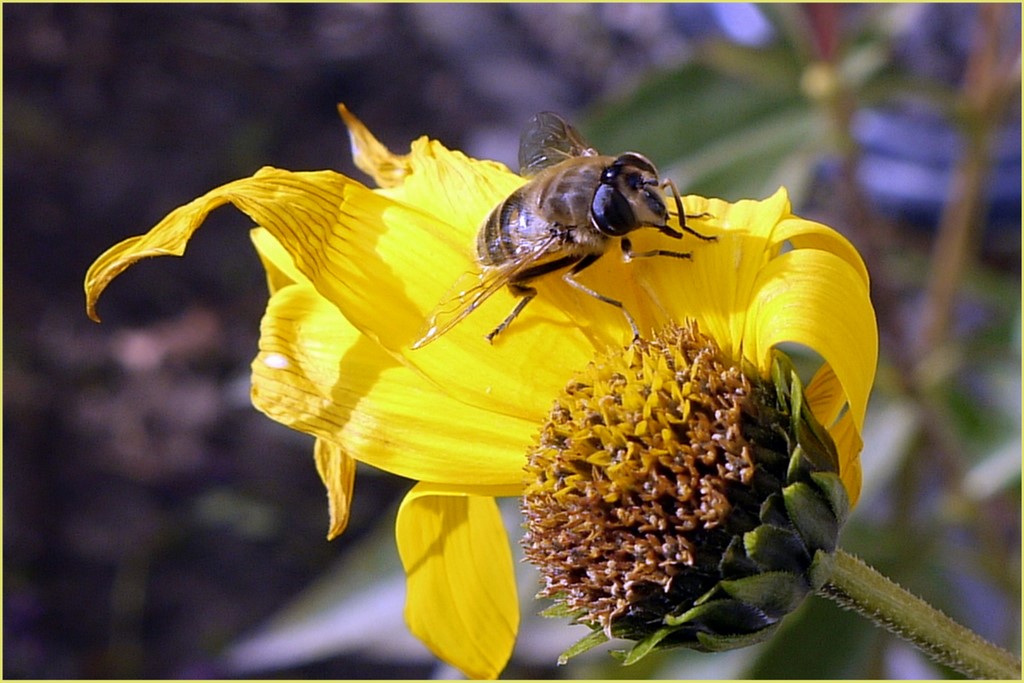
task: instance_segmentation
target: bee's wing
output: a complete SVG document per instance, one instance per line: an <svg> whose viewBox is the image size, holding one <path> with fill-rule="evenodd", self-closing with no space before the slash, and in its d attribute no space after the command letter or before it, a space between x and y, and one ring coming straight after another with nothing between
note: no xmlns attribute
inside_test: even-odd
<svg viewBox="0 0 1024 683"><path fill-rule="evenodd" d="M520 174L527 177L533 176L542 170L570 158L599 154L582 136L577 129L560 116L552 112L542 112L532 117L521 135L519 151Z"/></svg>
<svg viewBox="0 0 1024 683"><path fill-rule="evenodd" d="M505 286L517 276L538 262L558 240L558 236L553 234L535 242L527 254L498 266L486 267L481 270L464 273L455 283L426 320L418 340L412 344L412 349L419 349L440 337L451 329L494 293Z"/></svg>

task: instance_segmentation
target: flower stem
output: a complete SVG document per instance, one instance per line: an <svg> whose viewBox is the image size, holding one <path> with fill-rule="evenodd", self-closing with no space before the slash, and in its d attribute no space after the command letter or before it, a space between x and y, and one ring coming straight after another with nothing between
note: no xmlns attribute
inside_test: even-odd
<svg viewBox="0 0 1024 683"><path fill-rule="evenodd" d="M962 626L853 556L840 549L835 554L834 571L828 583L820 590L820 594L858 612L881 626L912 643L937 661L969 677L989 679L1021 679L1021 661L1010 653L990 643L968 629Z"/></svg>

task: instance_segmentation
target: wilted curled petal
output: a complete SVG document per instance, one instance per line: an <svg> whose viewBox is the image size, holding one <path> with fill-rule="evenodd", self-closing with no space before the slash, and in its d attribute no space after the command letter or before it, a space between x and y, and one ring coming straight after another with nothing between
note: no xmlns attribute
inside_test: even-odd
<svg viewBox="0 0 1024 683"><path fill-rule="evenodd" d="M129 267L141 259L157 256L181 256L193 234L202 224L210 212L227 203L232 203L259 223L261 210L264 215L278 213L287 209L299 216L303 215L303 206L284 207L280 201L280 191L290 183L306 186L311 194L315 194L318 188L344 177L332 171L297 173L265 167L252 176L225 184L174 210L145 234L129 238L110 248L93 263L86 274L85 287L87 314L94 320L100 320L95 309L97 300L112 280Z"/></svg>
<svg viewBox="0 0 1024 683"><path fill-rule="evenodd" d="M315 443L314 454L317 470L327 489L329 510L329 527L327 536L328 540L332 540L342 534L348 524L353 493L356 467L356 460L348 456L342 446L318 437Z"/></svg>
<svg viewBox="0 0 1024 683"><path fill-rule="evenodd" d="M367 128L362 122L350 112L344 104L338 103L338 111L349 131L351 149L354 163L361 170L371 176L380 188L399 186L410 172L410 155L397 155L388 150Z"/></svg>

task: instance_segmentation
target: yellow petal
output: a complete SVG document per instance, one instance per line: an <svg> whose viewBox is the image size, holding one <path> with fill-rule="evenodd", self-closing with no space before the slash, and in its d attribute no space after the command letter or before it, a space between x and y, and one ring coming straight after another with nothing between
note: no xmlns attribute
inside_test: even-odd
<svg viewBox="0 0 1024 683"><path fill-rule="evenodd" d="M839 472L850 497L851 505L855 504L861 487L861 470L859 455L863 444L850 412L842 412L847 405L846 395L841 383L829 363L823 363L805 389L805 396L812 412L821 424L827 428L836 444L839 458Z"/></svg>
<svg viewBox="0 0 1024 683"><path fill-rule="evenodd" d="M324 297L333 302L357 329L424 374L456 399L513 416L534 420L548 410L550 398L563 386L568 372L592 355L592 345L581 331L570 324L564 313L545 301L531 304L530 316L534 323L548 321L546 336L508 333L492 345L483 338L514 307L514 297L502 290L441 339L418 352L409 352L409 347L421 334L426 317L471 265L468 248L458 240L457 230L420 210L370 190L338 174L318 174L313 181L300 174L264 169L231 199L277 238L293 257L296 265ZM529 329L525 320L516 324L519 330Z"/></svg>
<svg viewBox="0 0 1024 683"><path fill-rule="evenodd" d="M841 383L829 363L823 363L805 389L804 393L809 406L816 418L822 425L829 427L835 422L846 402L846 398Z"/></svg>
<svg viewBox="0 0 1024 683"><path fill-rule="evenodd" d="M443 487L418 484L405 498L399 510L396 531L399 553L408 578L406 620L413 634L420 638L438 657L472 678L490 679L498 676L507 664L513 648L519 624L519 610L511 551L499 510L493 498L459 493Z"/></svg>
<svg viewBox="0 0 1024 683"><path fill-rule="evenodd" d="M572 325L569 318L579 322L579 302L596 304L602 314L614 315L617 328L628 342L628 330L619 312L572 289L573 304L567 309L553 291L571 289L560 280L539 283L541 295L492 346L485 338L513 309L518 300L503 288L436 342L412 353L408 347L424 333L426 318L451 295L455 284L480 268L475 258L477 230L492 209L525 181L496 162L475 160L425 138L413 142L411 154L401 157L404 170L401 182L373 197L353 193L341 215L338 237L345 242L347 252L335 251L346 262L338 264L349 292L336 294L339 307L355 325L459 399L508 414L534 420L546 410L551 396L561 389L568 372L590 357L597 336L590 325ZM407 300L420 309L408 317L394 302ZM365 132L353 133L367 150L373 148ZM361 123L345 118L354 131L365 131ZM405 283L417 283L411 291Z"/></svg>
<svg viewBox="0 0 1024 683"><path fill-rule="evenodd" d="M327 489L329 509L329 528L327 536L328 540L332 540L344 532L349 519L356 467L356 461L347 455L342 447L319 437L315 442L314 455L317 470Z"/></svg>
<svg viewBox="0 0 1024 683"><path fill-rule="evenodd" d="M456 230L465 245L474 251L477 233L484 220L493 209L524 183L525 179L511 172L503 165L496 162L475 160L458 151L448 149L436 141L421 138L413 143L410 158L410 172L400 186L382 193L397 200L417 207L433 215Z"/></svg>
<svg viewBox="0 0 1024 683"><path fill-rule="evenodd" d="M462 230L467 243L474 238L482 218L501 201L523 183L524 179L497 162L473 159L457 151L449 150L438 142L422 137L411 144L411 153L404 155L394 154L375 138L362 122L340 103L338 109L349 131L354 161L358 168L370 175L380 188L397 188L386 193L390 197L421 208Z"/></svg>
<svg viewBox="0 0 1024 683"><path fill-rule="evenodd" d="M267 275L268 290L271 294L286 286L297 283L309 284L308 279L295 267L294 262L290 255L284 248L269 232L262 228L255 228L250 233L250 237L256 248Z"/></svg>
<svg viewBox="0 0 1024 683"><path fill-rule="evenodd" d="M842 234L824 224L796 217L790 217L780 221L771 235L775 245L788 241L797 249L817 249L830 252L842 259L856 271L866 287L870 283L866 265L854 246Z"/></svg>
<svg viewBox="0 0 1024 683"><path fill-rule="evenodd" d="M861 490L862 480L862 470L859 456L863 447L863 442L859 430L855 425L851 415L848 411L835 423L829 431L837 447L839 459L840 477L843 482L849 496L851 507L856 504Z"/></svg>
<svg viewBox="0 0 1024 683"><path fill-rule="evenodd" d="M257 408L283 424L340 445L349 456L385 470L417 480L502 486L512 496L520 492L525 451L536 429L535 422L506 417L454 400L420 375L401 364L349 324L336 308L309 286L293 285L273 294L261 326L260 352L253 363L252 401Z"/></svg>
<svg viewBox="0 0 1024 683"><path fill-rule="evenodd" d="M405 336L389 311L384 327L372 318L383 310L379 302L396 297L374 274L375 289L353 293L352 299L365 299L370 315L343 307L355 324L464 399L517 415L533 414L539 402L544 406L564 380L564 369L571 369L591 353L593 346L627 343L632 335L620 311L577 291L554 277L537 281L541 294L517 320L513 330L499 338L493 348L483 340L513 309L517 300L502 289L431 348L406 354ZM344 222L354 235L393 233L387 238L369 240L375 247L375 256L392 271L424 284L416 293L429 293L414 338L423 333L423 319L443 301L457 281L479 268L475 258L477 232L489 212L526 180L499 163L473 159L424 137L413 142L409 155L398 156L386 150L347 109L342 114L352 136L357 155L375 178L401 165L400 181L380 183L388 188L379 194L435 216L433 225L424 226L396 210L387 215L389 223L376 230L373 212L360 212L354 207ZM585 281L611 283L610 291L601 293L620 299L615 286L624 279L614 272L610 277L597 274L586 276ZM491 389L485 398L471 396L471 388L450 375L454 366L474 385ZM547 366L559 369L557 375L539 376L532 352L540 348ZM621 298L641 321L645 312L632 304L636 295L628 291ZM374 254L361 254L356 261L366 269L374 268ZM441 275L446 285L438 291L428 279ZM541 335L522 346L521 331ZM515 388L534 385L539 389L525 396ZM442 247L432 243L440 236L447 241ZM385 241L398 247L392 251L383 245ZM501 377L491 377L494 369L500 370ZM502 384L514 391L496 390Z"/></svg>
<svg viewBox="0 0 1024 683"><path fill-rule="evenodd" d="M861 430L877 362L877 325L863 279L845 260L829 252L805 249L785 253L774 259L760 271L746 331L744 335L744 355L763 369L768 366L771 348L786 341L801 344L815 351L830 365L845 393L856 429Z"/></svg>
<svg viewBox="0 0 1024 683"><path fill-rule="evenodd" d="M718 237L716 242L705 242L688 235L677 241L656 234L657 245L637 241L637 249L663 248L692 252L692 260L665 258L646 259L642 271L646 293L671 320L696 319L702 331L714 337L726 355L737 357L740 351L751 294L758 272L778 251L770 242L771 230L789 210L788 196L781 190L764 201L744 200L731 204L720 200L686 196L683 203L688 214L707 214L706 217L688 219L688 225L701 233Z"/></svg>
<svg viewBox="0 0 1024 683"><path fill-rule="evenodd" d="M471 263L471 246L464 243L465 236L437 217L374 192L333 171L293 172L265 167L252 177L226 184L173 211L145 235L130 238L108 250L90 268L85 283L88 313L95 318L95 301L114 277L141 258L160 255L182 255L190 237L211 211L229 201L263 227L287 250L297 271L341 310L352 324L400 358L419 336L426 318ZM592 348L583 333L571 326L563 313L544 301L530 306L533 320L549 320L557 325L545 339L509 334L492 347L482 338L512 309L513 297L502 291L451 332L458 346L445 339L405 359L459 400L532 420L547 410L550 397L563 385L567 369L561 359L590 357ZM269 283L272 289L287 283L281 274L295 279L283 265ZM538 352L550 359L553 352L558 362L536 363Z"/></svg>
<svg viewBox="0 0 1024 683"><path fill-rule="evenodd" d="M775 232L780 221L790 214L791 207L786 189L781 187L772 195L762 200L746 199L731 203L715 199L708 200L706 211L721 220L726 228L735 229L743 229L753 236L768 238Z"/></svg>

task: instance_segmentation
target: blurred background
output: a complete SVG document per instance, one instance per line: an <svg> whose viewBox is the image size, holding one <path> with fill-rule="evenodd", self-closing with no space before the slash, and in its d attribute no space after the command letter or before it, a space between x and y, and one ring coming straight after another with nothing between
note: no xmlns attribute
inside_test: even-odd
<svg viewBox="0 0 1024 683"><path fill-rule="evenodd" d="M4 476L4 678L148 678L215 677L405 678L457 676L408 635L401 619L403 583L393 539L394 509L411 482L362 468L349 530L328 544L326 498L312 462L312 440L267 420L248 404L248 376L267 290L242 216L229 208L215 213L182 258L142 263L124 274L102 299L103 326L85 318L81 280L92 259L117 241L146 230L177 205L266 164L296 170L331 168L354 173L335 103L343 101L396 152L423 133L472 155L514 164L520 127L543 108L564 113L603 151L641 150L685 191L727 198L763 197L785 184L799 214L831 224L850 238L868 261L881 335L881 362L866 433L864 495L843 535L843 545L989 639L1019 653L1021 614L1021 245L1020 5L472 4L376 4L306 5L3 5ZM525 622L506 678L955 678L906 645L824 600L811 597L768 644L724 654L667 653L623 669L602 648L556 668L556 655L584 633L537 616L536 579L524 565L521 586ZM508 503L510 533L519 536L514 500Z"/></svg>

